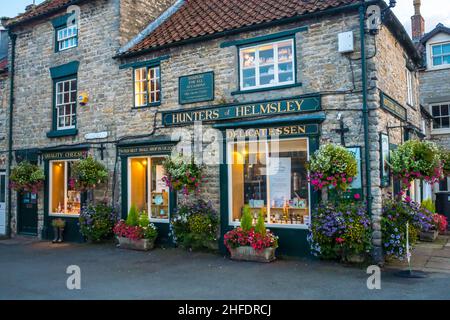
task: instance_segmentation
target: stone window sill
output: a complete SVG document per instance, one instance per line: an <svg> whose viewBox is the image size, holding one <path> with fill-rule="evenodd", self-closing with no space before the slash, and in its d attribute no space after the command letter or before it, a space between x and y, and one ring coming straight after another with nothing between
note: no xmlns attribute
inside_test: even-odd
<svg viewBox="0 0 450 320"><path fill-rule="evenodd" d="M74 136L78 134L78 129L69 129L65 130L53 130L47 133L47 137L50 138L54 138L70 136Z"/></svg>

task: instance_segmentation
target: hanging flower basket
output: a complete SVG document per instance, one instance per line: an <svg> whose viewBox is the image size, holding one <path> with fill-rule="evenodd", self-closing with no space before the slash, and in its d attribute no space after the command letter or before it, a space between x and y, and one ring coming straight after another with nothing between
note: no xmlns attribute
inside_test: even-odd
<svg viewBox="0 0 450 320"><path fill-rule="evenodd" d="M44 171L39 167L24 160L11 170L10 181L10 188L18 192L23 193L29 192L36 193L41 190L44 184L45 176Z"/></svg>
<svg viewBox="0 0 450 320"><path fill-rule="evenodd" d="M202 177L203 167L196 164L192 161L181 155L176 156L169 157L163 162L163 166L165 171L165 175L163 179L166 184L171 190L178 191L182 191L186 195L192 192L198 192L203 176Z"/></svg>
<svg viewBox="0 0 450 320"><path fill-rule="evenodd" d="M341 191L346 191L356 175L357 175L357 162L353 154L344 147L332 144L327 144L320 147L311 158L308 165L310 172L309 179L316 191L333 187Z"/></svg>
<svg viewBox="0 0 450 320"><path fill-rule="evenodd" d="M396 150L392 152L390 162L389 164L392 170L393 175L402 182L403 189L408 189L410 186L412 181L417 179L426 181L431 184L438 182L443 176L443 168L441 158L442 154L437 145L432 142L426 141L410 140L401 145Z"/></svg>
<svg viewBox="0 0 450 320"><path fill-rule="evenodd" d="M443 172L444 176L450 176L450 150L442 150L441 153L441 157L443 168Z"/></svg>
<svg viewBox="0 0 450 320"><path fill-rule="evenodd" d="M71 189L82 191L87 191L95 189L99 185L106 182L108 177L108 172L105 166L101 163L96 160L91 156L89 156L86 158L81 160L74 163L72 170L72 175L70 181L69 181Z"/></svg>

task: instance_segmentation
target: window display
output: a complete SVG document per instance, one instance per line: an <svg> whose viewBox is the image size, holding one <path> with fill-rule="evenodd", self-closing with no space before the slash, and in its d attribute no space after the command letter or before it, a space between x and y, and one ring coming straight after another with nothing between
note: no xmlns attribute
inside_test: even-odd
<svg viewBox="0 0 450 320"><path fill-rule="evenodd" d="M163 157L138 157L138 158L129 158L129 180L128 178L129 209L134 204L139 211L144 211L149 213L149 218L153 221L158 221L167 222L169 218L169 191L163 179L164 175L164 171L162 163L164 159Z"/></svg>
<svg viewBox="0 0 450 320"><path fill-rule="evenodd" d="M295 82L294 67L294 43L293 39L289 39L281 41L247 48L242 48L240 52L241 70L241 90L252 89L262 87L268 87L280 85L290 84Z"/></svg>
<svg viewBox="0 0 450 320"><path fill-rule="evenodd" d="M263 208L267 224L284 225L304 225L309 224L310 211L309 206L309 184L307 179L308 141L305 137L300 139L283 139L274 144L270 141L248 142L233 142L228 144L229 160L229 191L230 217L233 223L239 223L244 205L249 205L256 222L259 213Z"/></svg>
<svg viewBox="0 0 450 320"><path fill-rule="evenodd" d="M74 184L72 183L70 178L71 174L71 169L74 161L68 161L54 161L50 162L50 214L56 215L60 214L69 215L79 215L81 207L81 192L74 190Z"/></svg>

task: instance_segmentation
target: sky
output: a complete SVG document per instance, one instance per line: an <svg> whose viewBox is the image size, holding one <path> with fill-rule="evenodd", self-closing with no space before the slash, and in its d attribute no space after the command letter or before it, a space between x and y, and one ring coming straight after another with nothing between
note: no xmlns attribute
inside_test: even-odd
<svg viewBox="0 0 450 320"><path fill-rule="evenodd" d="M424 16L426 23L426 33L433 29L438 23L442 23L445 25L450 27L450 0L422 0L422 15ZM410 33L411 27L411 17L414 13L413 4L413 0L397 0L397 5L394 11L398 18L404 25L406 30ZM0 0L0 17L5 16L13 17L19 13L24 11L25 6L33 3L33 0ZM43 2L43 0L35 0L36 4ZM387 2L390 0L384 0Z"/></svg>

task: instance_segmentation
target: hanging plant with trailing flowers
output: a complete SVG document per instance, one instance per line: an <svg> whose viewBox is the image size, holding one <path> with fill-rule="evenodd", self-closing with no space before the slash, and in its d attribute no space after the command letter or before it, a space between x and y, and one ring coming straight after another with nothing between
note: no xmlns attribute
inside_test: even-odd
<svg viewBox="0 0 450 320"><path fill-rule="evenodd" d="M308 165L310 173L309 179L316 191L325 189L331 186L341 191L346 191L356 175L357 175L357 161L353 154L344 147L332 144L327 144L320 147L311 158Z"/></svg>
<svg viewBox="0 0 450 320"><path fill-rule="evenodd" d="M106 182L108 177L108 172L105 165L96 160L92 156L88 156L88 157L79 161L73 163L71 178L69 182L71 188L81 191L86 191L95 189L97 186Z"/></svg>
<svg viewBox="0 0 450 320"><path fill-rule="evenodd" d="M182 191L186 195L192 192L198 192L201 183L203 178L202 174L204 167L195 164L193 160L183 156L179 154L179 155L169 157L164 160L163 165L165 171L165 175L163 179L167 186L172 190L178 191Z"/></svg>
<svg viewBox="0 0 450 320"><path fill-rule="evenodd" d="M441 152L435 143L428 141L410 140L399 146L396 150L392 152L389 164L392 170L393 176L401 181L404 189L408 189L410 186L412 181L417 179L426 181L431 184L438 182L443 176L443 161L441 161Z"/></svg>
<svg viewBox="0 0 450 320"><path fill-rule="evenodd" d="M38 166L31 163L27 161L23 161L11 170L10 179L10 188L18 192L23 193L29 192L36 193L41 190L44 184L45 176L44 171Z"/></svg>
<svg viewBox="0 0 450 320"><path fill-rule="evenodd" d="M450 176L450 150L441 150L441 157L443 168L443 172L444 176Z"/></svg>

